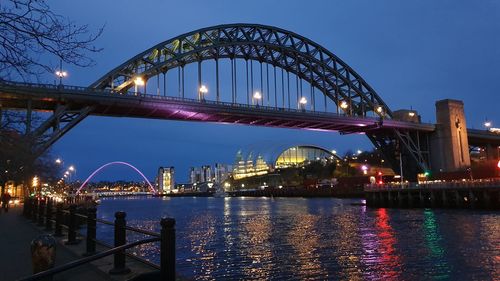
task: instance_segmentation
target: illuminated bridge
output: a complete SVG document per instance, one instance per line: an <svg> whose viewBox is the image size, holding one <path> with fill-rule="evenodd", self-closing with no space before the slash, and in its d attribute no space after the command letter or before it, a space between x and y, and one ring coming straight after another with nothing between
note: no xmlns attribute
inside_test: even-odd
<svg viewBox="0 0 500 281"><path fill-rule="evenodd" d="M228 24L196 30L165 41L139 54L112 70L88 87L34 84L0 81L0 107L6 109L27 109L27 133L44 139L33 153L40 154L88 115L147 118L208 122L329 131L337 131L344 134L363 133L381 150L394 167L399 167L401 157L406 174L414 178L416 174L431 169L431 139L436 130L436 125L421 123L417 115L404 116L392 111L376 92L362 77L335 55L318 44L300 35L275 27L251 24ZM51 112L51 116L38 127L32 129L31 118L32 110ZM487 135L497 142L500 136Z"/></svg>

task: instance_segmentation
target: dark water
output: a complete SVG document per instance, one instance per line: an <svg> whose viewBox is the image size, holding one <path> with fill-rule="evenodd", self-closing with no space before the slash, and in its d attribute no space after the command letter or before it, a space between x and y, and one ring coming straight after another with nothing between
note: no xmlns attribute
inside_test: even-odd
<svg viewBox="0 0 500 281"><path fill-rule="evenodd" d="M500 280L500 217L498 212L435 209L375 209L350 205L361 200L338 199L258 198L105 198L98 210L98 216L111 222L115 211L122 210L127 212L128 224L146 229L158 231L160 216L173 216L177 221L177 269L181 275L199 280L434 280ZM140 254L155 262L159 260L157 244L134 249L135 254ZM99 229L98 238L112 240L112 230L104 226ZM136 235L128 240L141 239Z"/></svg>

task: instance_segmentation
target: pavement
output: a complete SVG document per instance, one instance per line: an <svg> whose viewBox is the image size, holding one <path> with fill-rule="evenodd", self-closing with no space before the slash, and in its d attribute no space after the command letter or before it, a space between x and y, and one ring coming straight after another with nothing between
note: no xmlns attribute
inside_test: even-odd
<svg viewBox="0 0 500 281"><path fill-rule="evenodd" d="M22 207L18 206L10 209L7 213L2 210L0 214L0 280L8 281L15 280L32 275L32 267L31 260L30 243L33 239L42 234L46 234L44 231L29 220L22 216ZM108 275L91 264L87 264L56 275L55 274L54 281L65 280L90 280L94 281L105 280L112 280ZM56 266L62 265L69 262L82 258L82 256L62 245L62 240L58 239L56 249Z"/></svg>

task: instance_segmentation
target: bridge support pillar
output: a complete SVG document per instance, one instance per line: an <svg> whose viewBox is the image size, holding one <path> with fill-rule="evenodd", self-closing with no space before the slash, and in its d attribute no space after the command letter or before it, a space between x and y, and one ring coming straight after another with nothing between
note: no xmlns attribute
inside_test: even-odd
<svg viewBox="0 0 500 281"><path fill-rule="evenodd" d="M446 99L436 102L436 118L437 122L435 131L431 138L431 163L432 168L435 173L444 172L451 172L466 171L470 166L470 158L466 123L464 111L464 106L462 101Z"/></svg>

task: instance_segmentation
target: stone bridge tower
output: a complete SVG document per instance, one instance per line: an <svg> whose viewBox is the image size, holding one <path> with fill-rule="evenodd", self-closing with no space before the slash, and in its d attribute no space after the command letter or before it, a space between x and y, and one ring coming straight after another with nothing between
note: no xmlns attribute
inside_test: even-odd
<svg viewBox="0 0 500 281"><path fill-rule="evenodd" d="M462 101L457 100L445 99L436 102L436 130L431 139L431 164L433 172L455 172L467 170L470 166L470 159L468 139L466 122L464 112L464 105Z"/></svg>

